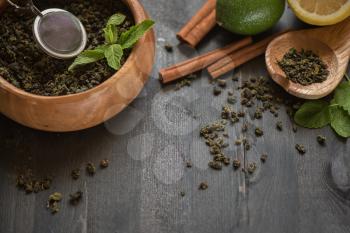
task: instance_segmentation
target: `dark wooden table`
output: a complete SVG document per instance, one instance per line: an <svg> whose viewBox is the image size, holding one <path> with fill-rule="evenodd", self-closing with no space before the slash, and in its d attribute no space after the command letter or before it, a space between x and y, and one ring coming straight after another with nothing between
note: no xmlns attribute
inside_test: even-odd
<svg viewBox="0 0 350 233"><path fill-rule="evenodd" d="M308 233L341 233L350 232L350 143L335 136L331 129L314 130L300 129L294 134L285 111L281 109L279 119L283 120L284 128L283 133L278 133L275 128L276 118L266 113L262 120L252 121L252 110L247 111L247 122L265 129L265 137L256 139L251 131L244 135L253 141L252 149L247 152L232 145L229 149L232 156L247 162L254 161L259 162L260 154L267 151L269 158L265 165L259 166L254 174L249 176L230 167L220 172L209 169L207 165L210 156L206 147L199 137L199 126L216 119L220 113L218 108L225 100L225 94L214 98L206 71L201 73L201 77L190 86L174 92L173 85L162 87L157 80L157 70L162 67L223 45L235 39L232 35L217 28L201 43L197 50L178 45L173 53L168 53L162 48L166 42L177 45L175 34L205 0L141 0L152 17L156 20L157 46L157 56L153 74L141 95L122 113L105 124L81 132L62 134L40 132L23 127L2 116L0 116L0 233L182 233L227 233L231 232ZM15 167L28 162L38 173L55 175L53 186L50 190L37 194L26 195L15 187ZM94 177L83 176L76 182L70 178L71 169L82 167L89 161L97 162L107 157L111 162L109 169L99 170ZM234 71L242 80L266 74L263 56ZM60 212L53 217L45 208L48 195L56 190L65 195ZM69 206L67 195L79 189L84 192L84 201L76 207ZM298 27L302 26L288 10L278 27ZM305 156L299 156L294 148L296 143L304 143L308 151ZM316 141L317 134L327 135L327 146L321 148ZM241 136L238 126L230 131L232 140ZM206 180L210 187L205 191L198 191L198 184ZM184 167L187 160L194 162L191 169ZM32 161L25 162L29 155ZM179 194L183 191L185 196Z"/></svg>

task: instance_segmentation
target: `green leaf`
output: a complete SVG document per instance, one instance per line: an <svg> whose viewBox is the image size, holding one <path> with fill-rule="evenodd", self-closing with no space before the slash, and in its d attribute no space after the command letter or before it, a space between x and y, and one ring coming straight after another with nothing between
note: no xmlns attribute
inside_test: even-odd
<svg viewBox="0 0 350 233"><path fill-rule="evenodd" d="M113 44L117 42L118 38L118 34L117 29L115 25L108 25L107 27L103 29L106 43L111 44Z"/></svg>
<svg viewBox="0 0 350 233"><path fill-rule="evenodd" d="M93 50L98 51L99 51L99 52L104 54L105 51L108 47L108 45L102 45L98 46Z"/></svg>
<svg viewBox="0 0 350 233"><path fill-rule="evenodd" d="M299 125L308 128L321 128L325 126L330 123L330 119L329 106L328 102L321 100L316 100L312 101L309 101L303 104L299 110L296 113L294 117L295 122Z"/></svg>
<svg viewBox="0 0 350 233"><path fill-rule="evenodd" d="M349 113L340 107L339 106L335 106L330 108L331 118L331 125L337 134L343 137L350 137L350 117Z"/></svg>
<svg viewBox="0 0 350 233"><path fill-rule="evenodd" d="M106 58L109 66L116 70L120 69L121 65L121 59L123 55L123 50L121 46L117 44L114 44L114 45L107 46L109 47L105 50L105 54L104 55Z"/></svg>
<svg viewBox="0 0 350 233"><path fill-rule="evenodd" d="M103 48L102 47L94 50L86 50L81 53L74 61L70 67L67 69L70 71L77 67L78 66L87 64L95 62L100 60L104 58L105 57Z"/></svg>
<svg viewBox="0 0 350 233"><path fill-rule="evenodd" d="M333 99L332 103L337 104L344 108L350 115L350 82L343 82L345 83L341 83L337 88L334 95L334 99Z"/></svg>
<svg viewBox="0 0 350 233"><path fill-rule="evenodd" d="M118 26L120 25L125 21L126 17L125 15L118 13L113 15L109 18L109 19L107 23L107 26L112 25Z"/></svg>
<svg viewBox="0 0 350 233"><path fill-rule="evenodd" d="M123 33L122 34L118 42L119 45L120 43L123 49L124 49L132 47L154 24L154 21L150 20L145 20L139 24L132 27L127 31Z"/></svg>

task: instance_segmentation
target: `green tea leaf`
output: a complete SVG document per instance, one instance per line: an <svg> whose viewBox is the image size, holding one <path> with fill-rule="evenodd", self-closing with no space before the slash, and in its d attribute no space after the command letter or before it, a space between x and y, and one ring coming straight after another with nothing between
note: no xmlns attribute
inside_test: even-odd
<svg viewBox="0 0 350 233"><path fill-rule="evenodd" d="M107 26L112 25L118 26L120 25L125 21L126 17L125 15L118 13L113 15L109 18L109 19L107 23Z"/></svg>
<svg viewBox="0 0 350 233"><path fill-rule="evenodd" d="M113 44L117 42L118 38L118 34L117 29L115 25L108 25L107 27L103 29L106 43L109 44Z"/></svg>
<svg viewBox="0 0 350 233"><path fill-rule="evenodd" d="M330 119L329 106L328 102L321 100L316 100L312 101L309 101L303 104L299 110L296 113L294 117L295 122L301 126L308 128L321 128L325 126L330 123Z"/></svg>
<svg viewBox="0 0 350 233"><path fill-rule="evenodd" d="M333 101L331 102L337 104L344 108L350 115L350 82L344 82L338 86L335 92Z"/></svg>
<svg viewBox="0 0 350 233"><path fill-rule="evenodd" d="M74 61L73 64L67 69L70 71L77 67L78 66L87 64L95 62L100 60L104 58L105 57L103 48L102 47L94 50L86 50L81 53Z"/></svg>
<svg viewBox="0 0 350 233"><path fill-rule="evenodd" d="M154 24L154 21L150 20L145 20L139 24L132 27L126 32L122 33L118 42L122 47L124 49L132 47Z"/></svg>
<svg viewBox="0 0 350 233"><path fill-rule="evenodd" d="M350 137L350 117L349 113L340 107L339 106L335 106L330 108L331 120L331 125L337 134L343 137Z"/></svg>
<svg viewBox="0 0 350 233"><path fill-rule="evenodd" d="M107 46L109 47L105 50L105 54L104 55L106 58L109 66L116 70L118 70L121 66L121 59L123 55L123 50L121 46L117 44L114 44L114 45Z"/></svg>

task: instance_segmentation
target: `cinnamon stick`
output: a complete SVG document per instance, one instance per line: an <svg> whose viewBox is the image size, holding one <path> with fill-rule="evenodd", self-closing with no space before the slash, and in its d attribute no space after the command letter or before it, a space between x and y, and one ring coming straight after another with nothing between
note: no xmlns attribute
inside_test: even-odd
<svg viewBox="0 0 350 233"><path fill-rule="evenodd" d="M207 67L211 64L233 52L248 45L252 43L252 37L247 37L237 42L234 42L222 48L217 49L202 55L185 61L177 64L170 67L161 69L159 72L160 80L163 84L168 83L195 72Z"/></svg>
<svg viewBox="0 0 350 233"><path fill-rule="evenodd" d="M204 5L192 18L177 34L177 38L193 47L195 47L204 37L216 24L216 0L208 0Z"/></svg>
<svg viewBox="0 0 350 233"><path fill-rule="evenodd" d="M279 35L283 33L285 32L282 32L282 33L278 33L268 37L252 45L246 47L236 52L233 52L212 64L207 69L209 73L213 78L217 78L228 72L249 61L265 53L267 47L270 42Z"/></svg>

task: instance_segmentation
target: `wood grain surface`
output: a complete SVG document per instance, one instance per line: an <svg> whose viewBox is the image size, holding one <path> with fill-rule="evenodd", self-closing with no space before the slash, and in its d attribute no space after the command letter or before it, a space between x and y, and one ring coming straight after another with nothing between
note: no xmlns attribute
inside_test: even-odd
<svg viewBox="0 0 350 233"><path fill-rule="evenodd" d="M229 149L232 158L238 158L246 163L257 162L257 171L251 176L228 167L219 172L208 168L207 164L210 157L208 150L198 135L200 126L219 117L221 104L227 99L225 93L216 98L212 94L212 86L208 83L209 75L203 71L192 86L174 92L174 85L161 86L157 79L157 73L160 68L222 46L238 38L218 28L214 29L195 50L182 45L175 47L173 54L162 49L166 42L177 45L176 33L204 2L204 0L141 0L151 16L156 20L157 54L153 75L138 98L119 115L102 125L82 132L56 134L37 131L23 127L0 115L0 233L201 233L267 233L350 233L350 142L336 137L331 129L311 130L299 128L296 134L292 132L291 123L284 110L280 110L279 119L283 121L284 129L279 133L275 128L276 118L266 113L262 120L253 120L253 109L247 110L246 123L261 126L265 133L265 137L256 139L251 131L244 135L253 141L251 150L247 151L232 145ZM51 190L34 195L26 195L15 187L15 167L28 162L38 172L43 174L52 173L55 177ZM239 76L241 82L267 73L263 57L259 57L224 77L228 79L234 75ZM96 163L105 158L110 159L110 167L105 170L98 169L95 177L88 177L83 173L81 179L74 181L70 178L71 169L84 166L89 160ZM64 196L59 213L53 216L45 209L47 197L54 191L61 192ZM293 27L304 27L288 10L281 22L274 30ZM68 205L68 194L79 190L84 192L83 201L76 208ZM241 136L240 124L229 130L231 141ZM309 151L301 157L294 149L296 143L303 143ZM327 136L327 145L321 148L315 140L318 133ZM269 158L264 166L259 163L260 153L268 153ZM210 187L204 191L197 190L201 181L207 181ZM186 168L184 163L189 160L193 162L193 168ZM25 162L28 156L32 157L31 161ZM186 196L179 195L183 190Z"/></svg>

